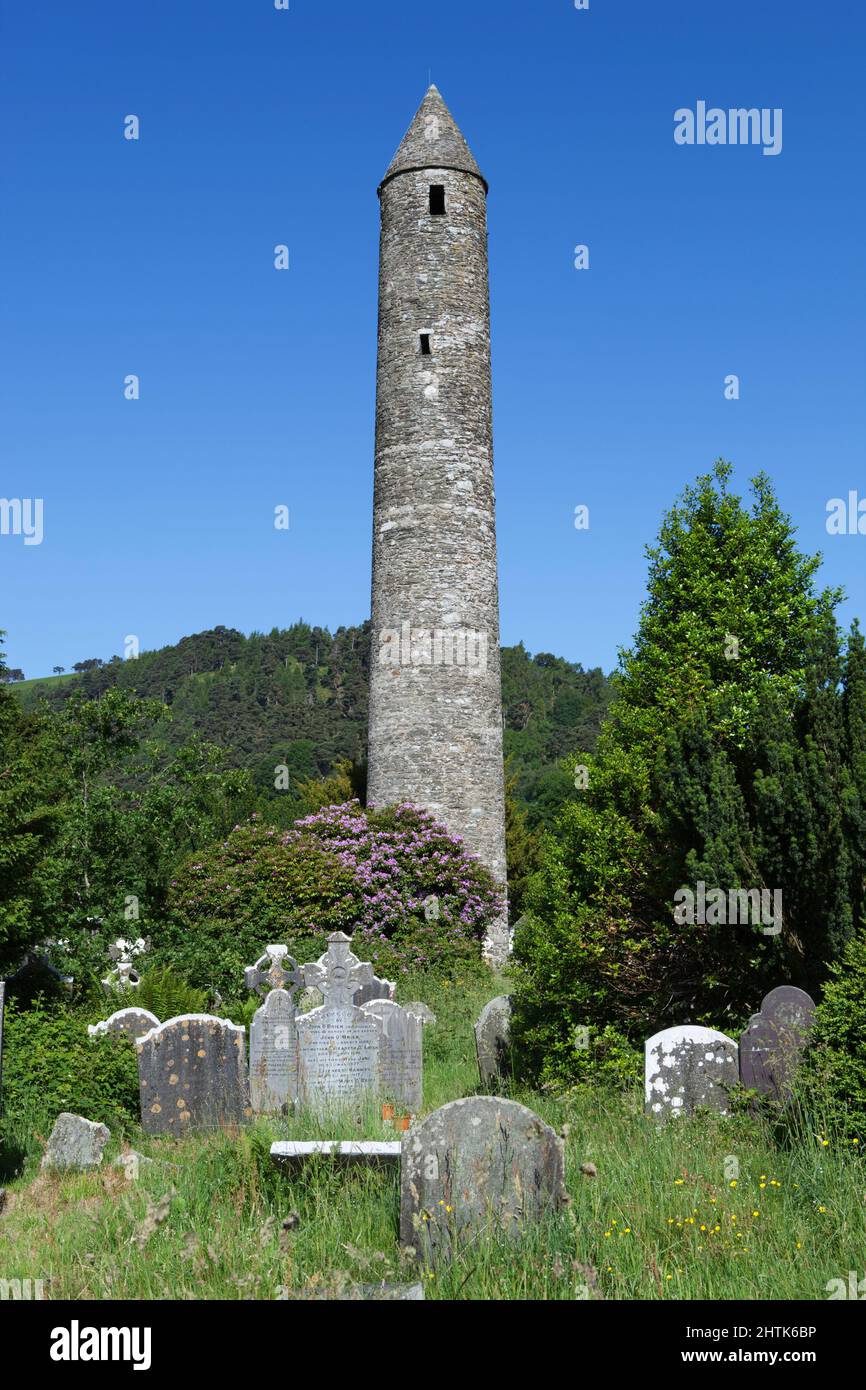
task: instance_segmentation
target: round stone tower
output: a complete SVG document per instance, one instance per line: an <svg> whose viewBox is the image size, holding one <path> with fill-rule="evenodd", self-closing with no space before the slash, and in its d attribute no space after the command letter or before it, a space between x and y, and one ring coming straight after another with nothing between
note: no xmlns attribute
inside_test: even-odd
<svg viewBox="0 0 866 1390"><path fill-rule="evenodd" d="M425 807L459 835L504 886L506 877L500 657L493 470L489 306L485 179L435 85L430 87L380 186L381 225L374 506L368 800L372 806L406 801ZM505 915L490 927L484 950L491 963L502 963L509 949Z"/></svg>

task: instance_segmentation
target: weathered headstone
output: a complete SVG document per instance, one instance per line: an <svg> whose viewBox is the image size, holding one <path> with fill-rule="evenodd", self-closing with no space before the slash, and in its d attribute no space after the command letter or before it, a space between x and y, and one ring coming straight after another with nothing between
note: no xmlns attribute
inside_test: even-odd
<svg viewBox="0 0 866 1390"><path fill-rule="evenodd" d="M351 939L340 931L328 935L328 950L315 962L302 966L303 982L306 988L317 988L321 993L326 1007L350 1007L354 1005L355 995L365 986L372 985L377 979L369 962L362 962L351 952Z"/></svg>
<svg viewBox="0 0 866 1390"><path fill-rule="evenodd" d="M265 1002L254 1015L250 1029L250 1088L252 1109L257 1113L286 1113L298 1097L298 1041L294 992L303 985L303 972L284 945L270 945L256 964L245 971L245 982L248 988L266 995Z"/></svg>
<svg viewBox="0 0 866 1390"><path fill-rule="evenodd" d="M412 1112L420 1110L423 1098L422 1025L420 1018L389 999L377 999L363 1006L363 1011L367 1016L375 1018L380 1029L379 1094L398 1102Z"/></svg>
<svg viewBox="0 0 866 1390"><path fill-rule="evenodd" d="M41 1167L62 1170L85 1170L95 1168L101 1164L105 1147L110 1137L110 1131L104 1124L93 1122L68 1112L62 1112L58 1116L49 1139L47 1148L41 1163Z"/></svg>
<svg viewBox="0 0 866 1390"><path fill-rule="evenodd" d="M510 1050L511 996L503 995L490 1000L482 1011L475 1025L476 1050L482 1086L489 1086L506 1076L510 1069Z"/></svg>
<svg viewBox="0 0 866 1390"><path fill-rule="evenodd" d="M419 1258L427 1262L456 1255L462 1242L483 1230L500 1231L510 1237L519 1237L525 1225L565 1203L563 1143L550 1126L528 1108L505 1098L480 1096L450 1102L411 1128L402 1141L400 1236L402 1245L413 1247Z"/></svg>
<svg viewBox="0 0 866 1390"><path fill-rule="evenodd" d="M353 1003L354 993L372 979L372 967L351 954L349 937L338 931L328 937L328 951L316 962L303 967L304 985L320 989L325 1004L298 1018L299 1045L298 1102L321 1111L378 1092L379 1086L380 1027Z"/></svg>
<svg viewBox="0 0 866 1390"><path fill-rule="evenodd" d="M93 1037L108 1034L125 1035L133 1039L140 1037L159 1024L159 1019L150 1011L134 1007L130 1007L115 1012L109 1018L94 1025L88 1025L88 1034Z"/></svg>
<svg viewBox="0 0 866 1390"><path fill-rule="evenodd" d="M245 1052L245 1030L227 1020L208 1015L189 1014L168 1020L136 1040L143 1128L149 1133L181 1135L189 1131L239 1125L249 1121L251 1110Z"/></svg>
<svg viewBox="0 0 866 1390"><path fill-rule="evenodd" d="M296 1005L296 1013L300 1015L308 1012L315 1008L321 1007L323 1003L323 997L318 989L311 988L305 989L298 995Z"/></svg>
<svg viewBox="0 0 866 1390"><path fill-rule="evenodd" d="M263 996L271 989L282 989L290 993L304 983L303 970L288 953L288 948L283 944L267 945L265 952L254 965L245 969L244 976L246 988ZM285 962L290 966L287 970Z"/></svg>
<svg viewBox="0 0 866 1390"><path fill-rule="evenodd" d="M760 1012L752 1017L740 1040L740 1078L744 1087L781 1100L789 1094L805 1047L815 1011L815 1003L807 993L793 986L780 986L770 992L762 1001Z"/></svg>
<svg viewBox="0 0 866 1390"><path fill-rule="evenodd" d="M739 1081L738 1050L736 1042L721 1032L694 1024L664 1029L645 1042L645 1106L647 1113L663 1118L673 1115L691 1115L699 1106L727 1114L729 1092Z"/></svg>
<svg viewBox="0 0 866 1390"><path fill-rule="evenodd" d="M298 1097L298 1035L294 1004L289 993L281 989L269 991L265 1002L254 1014L250 1028L250 1092L253 1111L257 1113L287 1113Z"/></svg>
<svg viewBox="0 0 866 1390"><path fill-rule="evenodd" d="M420 1018L422 1024L426 1026L435 1024L437 1020L436 1016L430 1008L425 1004L419 1001L413 1001L403 1005L407 1012L411 1013Z"/></svg>
<svg viewBox="0 0 866 1390"><path fill-rule="evenodd" d="M356 1006L360 1007L369 1002L376 1000L393 1000L396 989L395 983L372 975L372 979L358 989L353 996L353 1002Z"/></svg>
<svg viewBox="0 0 866 1390"><path fill-rule="evenodd" d="M134 1181L138 1179L142 1165L152 1165L152 1159L134 1150L130 1150L118 1156L114 1161L114 1166L123 1169L124 1175L127 1181Z"/></svg>

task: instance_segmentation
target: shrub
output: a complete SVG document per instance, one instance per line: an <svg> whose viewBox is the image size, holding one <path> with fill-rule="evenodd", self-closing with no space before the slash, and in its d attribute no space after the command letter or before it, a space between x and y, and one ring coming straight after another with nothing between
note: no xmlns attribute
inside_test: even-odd
<svg viewBox="0 0 866 1390"><path fill-rule="evenodd" d="M94 1021L90 1013L66 1008L49 1009L41 998L28 1010L20 1011L15 1003L7 1004L4 1032L3 1071L3 1102L4 1128L27 1126L30 1132L41 1132L46 1138L59 1112L69 1111L108 1125L114 1133L138 1122L140 1113L137 1064L132 1040L122 1037L88 1037L87 1022Z"/></svg>
<svg viewBox="0 0 866 1390"><path fill-rule="evenodd" d="M468 853L462 842L422 810L407 805L368 811L352 801L321 809L282 832L255 815L204 854L195 855L173 879L170 892L170 920L153 933L155 960L169 961L196 985L215 987L228 998L239 996L244 966L253 963L268 942L283 942L299 960L312 960L325 949L325 937L337 929L353 936L355 951L381 974L396 976L428 968L447 975L468 960L477 960L486 923L501 911L501 896L490 873Z"/></svg>
<svg viewBox="0 0 866 1390"><path fill-rule="evenodd" d="M866 1147L866 1014L862 1003L866 994L866 927L848 943L840 962L833 966L816 1014L799 1090L801 1100L819 1113L830 1114L837 1129L848 1139L857 1139L861 1147Z"/></svg>
<svg viewBox="0 0 866 1390"><path fill-rule="evenodd" d="M182 1014L207 1012L208 1006L207 990L194 988L169 966L151 968L142 974L138 988L133 993L125 993L114 1007L119 1008L134 1006L150 1011L162 1022Z"/></svg>

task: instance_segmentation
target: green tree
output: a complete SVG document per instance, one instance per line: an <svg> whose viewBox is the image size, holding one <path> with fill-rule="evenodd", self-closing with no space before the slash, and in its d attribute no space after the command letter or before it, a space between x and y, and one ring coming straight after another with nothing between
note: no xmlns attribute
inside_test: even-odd
<svg viewBox="0 0 866 1390"><path fill-rule="evenodd" d="M34 900L30 890L33 871L53 836L56 817L56 764L52 758L51 742L40 717L22 715L15 699L4 687L0 678L0 976L18 963L25 950L38 939L44 928L44 916L39 902ZM0 677L4 669L2 649L0 651Z"/></svg>
<svg viewBox="0 0 866 1390"><path fill-rule="evenodd" d="M566 1076L577 1071L571 1038L575 1024L617 1027L637 1039L670 1022L710 1022L733 1027L756 1007L764 990L786 978L814 987L853 930L857 892L862 888L863 854L851 827L860 823L850 735L862 747L864 716L862 641L849 643L847 698L842 685L847 666L834 614L841 591L814 587L820 557L803 557L765 474L753 479L751 507L729 490L731 466L721 461L687 490L662 521L657 544L649 549L648 591L633 648L621 652L616 694L593 753L576 755L588 767L588 787L574 790L545 846L542 866L528 890L529 919L515 946L521 969L516 1042L528 1069ZM703 881L707 888L780 891L783 908L780 923L674 921L674 893Z"/></svg>

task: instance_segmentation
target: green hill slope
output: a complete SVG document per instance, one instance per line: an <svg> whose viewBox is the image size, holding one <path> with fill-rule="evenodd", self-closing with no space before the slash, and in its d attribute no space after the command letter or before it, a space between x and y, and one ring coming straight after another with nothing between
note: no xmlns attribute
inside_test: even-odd
<svg viewBox="0 0 866 1390"><path fill-rule="evenodd" d="M294 780L329 772L337 759L364 760L366 753L370 624L338 629L336 633L300 622L289 628L248 636L224 626L182 638L180 642L124 662L118 658L90 671L16 683L11 688L26 709L44 699L55 710L76 690L93 699L114 685L166 703L174 716L162 735L170 747L181 744L192 732L228 750L231 764L250 769L261 794L272 793L275 765L286 764ZM591 750L610 695L610 683L600 669L590 670L548 654L531 655L521 644L501 651L506 754L518 799L527 806L531 825L546 818L561 800L570 779L557 766L559 759L576 748Z"/></svg>

